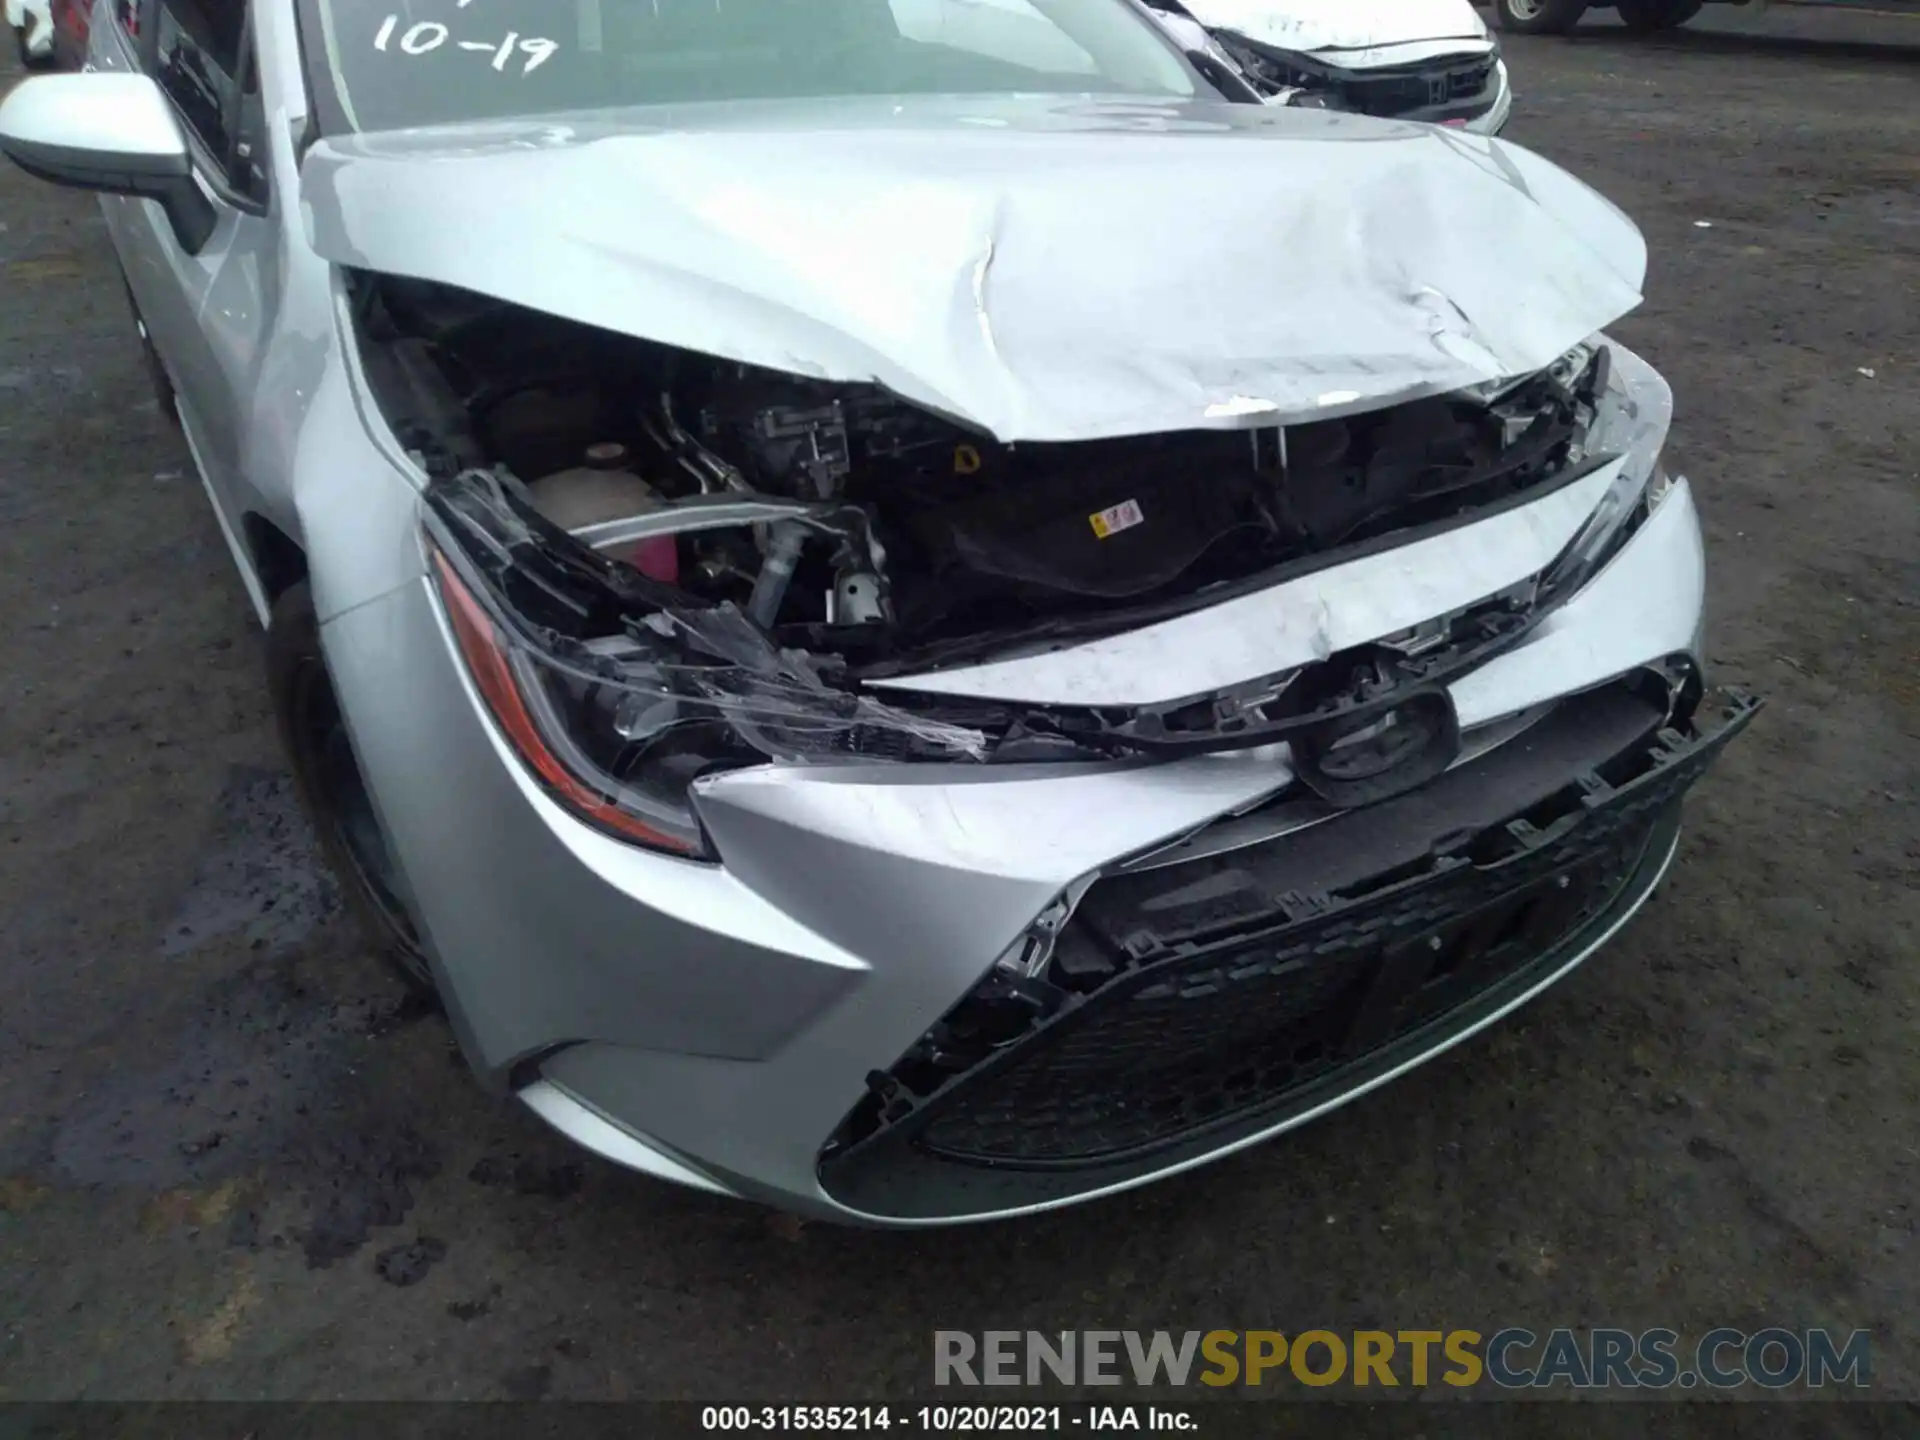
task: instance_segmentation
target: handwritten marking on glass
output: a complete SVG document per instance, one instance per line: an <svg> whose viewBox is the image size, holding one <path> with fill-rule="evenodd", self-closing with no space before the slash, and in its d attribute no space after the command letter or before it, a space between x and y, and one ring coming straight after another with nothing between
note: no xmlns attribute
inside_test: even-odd
<svg viewBox="0 0 1920 1440"><path fill-rule="evenodd" d="M427 53L443 44L448 37L448 27L437 22L420 22L411 27L401 38L400 45L403 52L412 55Z"/></svg>
<svg viewBox="0 0 1920 1440"><path fill-rule="evenodd" d="M509 32L503 41L456 41L456 49L492 53L491 67L503 73L516 49L526 58L521 71L522 75L528 74L553 56L560 49L556 41L538 37L521 38L517 32ZM450 34L447 26L438 22L425 21L414 24L399 36L398 47L402 53L414 56L430 53L448 42ZM374 40L375 48L384 52L390 49L400 16L388 15L381 24Z"/></svg>
<svg viewBox="0 0 1920 1440"><path fill-rule="evenodd" d="M511 56L515 42L518 38L517 32L508 32L505 40L496 47L489 42L471 41L458 42L459 48L471 51L495 51L492 67L498 71L504 70L507 61Z"/></svg>

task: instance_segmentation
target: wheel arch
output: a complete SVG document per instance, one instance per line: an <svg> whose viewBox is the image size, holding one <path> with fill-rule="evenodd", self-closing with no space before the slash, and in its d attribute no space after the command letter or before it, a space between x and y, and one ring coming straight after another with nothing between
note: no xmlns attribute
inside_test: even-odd
<svg viewBox="0 0 1920 1440"><path fill-rule="evenodd" d="M264 514L254 511L242 516L242 531L253 570L269 607L293 586L309 577L308 559L303 546Z"/></svg>

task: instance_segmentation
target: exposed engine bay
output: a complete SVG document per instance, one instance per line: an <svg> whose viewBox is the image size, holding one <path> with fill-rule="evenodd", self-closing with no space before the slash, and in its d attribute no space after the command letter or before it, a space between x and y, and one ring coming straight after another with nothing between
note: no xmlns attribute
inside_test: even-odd
<svg viewBox="0 0 1920 1440"><path fill-rule="evenodd" d="M356 316L368 378L396 434L424 467L449 579L472 589L495 624L524 642L587 772L627 784L644 771L664 803L713 764L825 755L1023 761L1196 753L1288 739L1301 777L1335 803L1365 803L1387 770L1401 789L1458 749L1438 687L1525 636L1543 600L1536 584L1433 622L1400 644L1370 646L1236 692L1158 707L1080 712L862 690L862 682L1134 627L1217 603L1366 544L1394 543L1549 489L1583 467L1610 352L1584 345L1533 377L1323 422L1051 444L1005 444L870 387L820 383L670 349L429 283L357 277ZM1339 742L1344 774L1313 759Z"/></svg>
<svg viewBox="0 0 1920 1440"><path fill-rule="evenodd" d="M873 389L818 383L689 355L425 283L384 279L361 295L397 432L439 476L477 467L515 483L545 518L702 604L732 603L783 642L833 654L854 667L935 663L1025 637L1036 623L1087 634L1136 624L1291 562L1484 507L1526 491L1578 461L1605 360L1594 356L1582 374L1560 365L1491 398L1435 397L1349 418L1283 428L1212 430L1067 444L1004 445ZM745 523L623 543L621 525L697 497L791 507L753 512Z"/></svg>

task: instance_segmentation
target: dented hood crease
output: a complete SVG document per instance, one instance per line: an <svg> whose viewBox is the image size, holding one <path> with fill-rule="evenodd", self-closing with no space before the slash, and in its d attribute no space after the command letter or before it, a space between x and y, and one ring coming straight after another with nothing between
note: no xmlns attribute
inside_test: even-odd
<svg viewBox="0 0 1920 1440"><path fill-rule="evenodd" d="M993 97L704 106L323 139L304 158L301 196L310 243L334 263L448 283L532 308L706 354L832 381L871 381L1005 440L1063 440L1315 420L1533 371L1639 304L1646 248L1621 212L1559 168L1515 146L1433 127L1262 107Z"/></svg>

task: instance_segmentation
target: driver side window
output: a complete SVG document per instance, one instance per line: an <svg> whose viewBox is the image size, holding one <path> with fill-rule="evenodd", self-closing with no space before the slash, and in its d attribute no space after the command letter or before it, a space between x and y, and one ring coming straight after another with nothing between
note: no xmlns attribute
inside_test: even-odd
<svg viewBox="0 0 1920 1440"><path fill-rule="evenodd" d="M150 53L154 76L187 126L218 165L230 187L241 197L262 204L267 200L263 115L247 0L158 0L154 10L155 32Z"/></svg>
<svg viewBox="0 0 1920 1440"><path fill-rule="evenodd" d="M264 205L269 197L266 145L265 113L259 86L259 68L252 28L249 22L241 58L241 68L233 115L233 147L227 158L227 173L237 192L248 199Z"/></svg>

